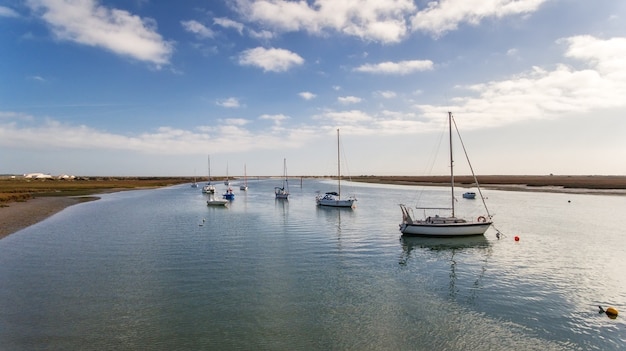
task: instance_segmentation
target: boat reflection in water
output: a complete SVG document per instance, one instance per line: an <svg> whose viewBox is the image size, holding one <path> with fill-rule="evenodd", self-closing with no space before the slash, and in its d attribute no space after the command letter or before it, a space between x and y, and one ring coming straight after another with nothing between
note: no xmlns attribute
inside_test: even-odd
<svg viewBox="0 0 626 351"><path fill-rule="evenodd" d="M399 262L401 266L409 267L416 266L420 270L415 272L420 275L424 275L423 279L433 286L438 286L437 282L443 281L448 297L456 299L466 293L468 301L473 301L477 298L477 294L482 290L482 282L486 269L487 260L491 253L491 243L483 236L458 237L448 238L415 237L402 236L400 240L403 252ZM450 266L440 265L448 261ZM441 258L449 257L447 260ZM462 278L470 278L469 280Z"/></svg>

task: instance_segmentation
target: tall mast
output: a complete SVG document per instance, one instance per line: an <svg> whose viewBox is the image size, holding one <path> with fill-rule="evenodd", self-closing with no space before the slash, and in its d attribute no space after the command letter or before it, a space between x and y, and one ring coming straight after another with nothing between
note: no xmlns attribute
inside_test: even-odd
<svg viewBox="0 0 626 351"><path fill-rule="evenodd" d="M455 217L455 212L454 185L454 177L453 166L452 133L452 116L451 112L448 112L449 116L449 141L450 159L450 163L451 185L451 201L452 217Z"/></svg>
<svg viewBox="0 0 626 351"><path fill-rule="evenodd" d="M339 129L337 129L337 152L338 158L337 156L338 163L337 161L338 169L338 173L337 171L338 177L338 196L339 200L341 197L341 184L340 157L340 148Z"/></svg>

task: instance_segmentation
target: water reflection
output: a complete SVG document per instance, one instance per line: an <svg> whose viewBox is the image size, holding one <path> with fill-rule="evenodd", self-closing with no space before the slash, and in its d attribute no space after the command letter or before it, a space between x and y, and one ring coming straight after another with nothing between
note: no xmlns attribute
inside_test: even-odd
<svg viewBox="0 0 626 351"><path fill-rule="evenodd" d="M484 236L480 235L481 236L473 236L453 238L441 238L419 237L408 237L402 236L400 239L403 250L408 258L413 250L417 248L422 248L433 251L450 251L455 252L469 249L480 248L478 249L490 247L489 241Z"/></svg>
<svg viewBox="0 0 626 351"><path fill-rule="evenodd" d="M468 301L472 302L476 299L476 295L482 288L482 282L486 269L486 265L491 246L490 242L483 236L474 236L470 237L449 238L405 237L400 238L403 251L400 259L399 264L403 266L407 266L414 256L419 256L423 255L430 256L434 255L440 263L448 262L447 272L448 272L447 286L448 296L453 299L457 298L462 289L469 289ZM479 273L470 273L470 278L471 282L459 285L459 281L464 274L459 275L459 269L464 273L468 270L473 271L472 266L478 266ZM432 272L437 272L446 268L433 267ZM482 260L475 253L487 253ZM435 281L439 280L440 277L434 277Z"/></svg>

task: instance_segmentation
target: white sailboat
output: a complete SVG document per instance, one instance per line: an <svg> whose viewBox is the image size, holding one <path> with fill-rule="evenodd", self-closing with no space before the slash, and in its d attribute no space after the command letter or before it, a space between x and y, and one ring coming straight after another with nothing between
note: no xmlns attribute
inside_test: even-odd
<svg viewBox="0 0 626 351"><path fill-rule="evenodd" d="M451 112L448 112L450 159L451 197L451 208L423 207L417 207L417 209L428 210L451 210L450 216L444 217L438 215L430 216L420 220L414 220L412 210L404 204L400 204L403 219L400 225L400 230L403 235L410 236L456 237L463 236L483 235L492 223L492 217L489 213L473 170L470 163L470 168L479 193L486 211L486 216L480 216L475 220L468 220L461 218L455 216L454 180L452 142L452 124L453 122L458 135L460 136Z"/></svg>
<svg viewBox="0 0 626 351"><path fill-rule="evenodd" d="M323 195L319 194L316 197L316 202L318 206L353 208L354 204L357 200L354 196L352 196L346 199L341 199L341 173L340 150L340 144L339 129L337 129L337 158L338 172L337 176L338 182L338 188L336 192L327 192Z"/></svg>
<svg viewBox="0 0 626 351"><path fill-rule="evenodd" d="M213 193L212 195L211 193L209 201L208 199L207 202L207 206L211 207L212 206L227 206L230 202L229 200L223 199L216 199Z"/></svg>
<svg viewBox="0 0 626 351"><path fill-rule="evenodd" d="M210 158L210 154L208 157L208 180L206 184L202 187L202 193L209 194L214 194L215 192L215 187L212 185L211 180L211 171Z"/></svg>
<svg viewBox="0 0 626 351"><path fill-rule="evenodd" d="M288 179L287 174L286 157L284 160L284 171L283 178L282 187L275 187L275 198L278 199L288 199L289 194Z"/></svg>
<svg viewBox="0 0 626 351"><path fill-rule="evenodd" d="M249 190L248 189L247 174L246 168L246 166L244 163L244 184L240 185L240 190L245 191Z"/></svg>
<svg viewBox="0 0 626 351"><path fill-rule="evenodd" d="M229 186L230 186L230 183L228 173L228 164L227 162L226 175L226 179L224 181L224 185Z"/></svg>

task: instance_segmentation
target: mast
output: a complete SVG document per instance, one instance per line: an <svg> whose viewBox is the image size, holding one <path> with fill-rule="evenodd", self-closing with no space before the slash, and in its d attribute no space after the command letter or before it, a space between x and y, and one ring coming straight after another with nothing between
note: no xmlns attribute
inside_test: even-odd
<svg viewBox="0 0 626 351"><path fill-rule="evenodd" d="M210 155L208 155L208 182L210 185L211 179L211 174L210 170L211 172L210 161Z"/></svg>
<svg viewBox="0 0 626 351"><path fill-rule="evenodd" d="M341 197L341 176L340 157L340 146L339 131L339 127L337 130L337 157L338 163L337 161L338 169L338 173L337 171L338 177L338 198L340 201Z"/></svg>
<svg viewBox="0 0 626 351"><path fill-rule="evenodd" d="M449 143L450 159L450 163L451 185L451 201L452 217L455 217L455 212L454 185L454 178L453 165L452 132L452 116L451 112L448 112L449 116Z"/></svg>
<svg viewBox="0 0 626 351"><path fill-rule="evenodd" d="M288 186L287 175L286 158L284 158L284 169L283 186L283 191L285 188L287 184L287 193L288 191Z"/></svg>

